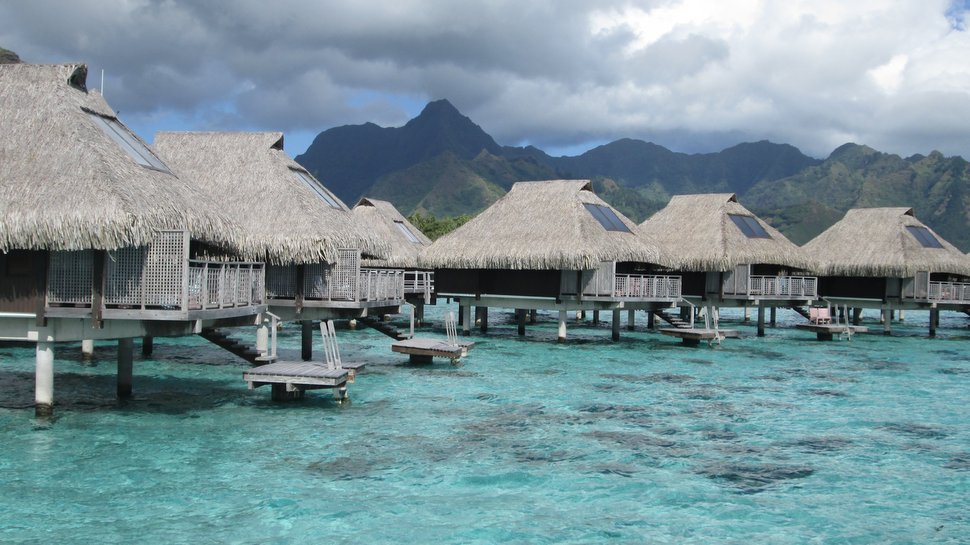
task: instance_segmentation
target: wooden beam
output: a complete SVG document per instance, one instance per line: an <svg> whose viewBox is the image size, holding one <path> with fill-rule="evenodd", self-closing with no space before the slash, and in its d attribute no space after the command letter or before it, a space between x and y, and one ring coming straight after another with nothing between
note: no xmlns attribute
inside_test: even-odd
<svg viewBox="0 0 970 545"><path fill-rule="evenodd" d="M94 250L92 260L93 265L92 278L92 301L91 308L92 318L95 328L99 329L103 328L104 297L105 281L105 272L107 256L107 252L100 250Z"/></svg>

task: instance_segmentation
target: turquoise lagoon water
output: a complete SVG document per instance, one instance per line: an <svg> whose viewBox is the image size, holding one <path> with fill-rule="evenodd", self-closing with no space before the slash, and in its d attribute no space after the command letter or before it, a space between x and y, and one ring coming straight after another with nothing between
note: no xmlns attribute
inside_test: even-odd
<svg viewBox="0 0 970 545"><path fill-rule="evenodd" d="M685 348L673 339L639 328L611 343L609 324L571 326L569 343L555 344L556 324L550 313L519 339L510 313L492 310L490 328L462 364L400 365L405 357L389 352L389 339L372 330L339 330L344 360L367 360L369 367L350 388L351 404L338 406L325 391L311 392L303 402L272 404L268 389L247 390L240 376L247 365L198 338L156 339L153 357L136 356L133 400L115 401L115 346L100 343L93 363L82 362L76 344L56 346L55 417L46 422L33 417L33 349L0 346L0 542L7 543L873 543L967 543L970 539L970 335L964 315L946 314L938 338L926 338L926 313L911 312L891 337L859 335L849 342L822 342L789 326L800 318L782 311L779 328L758 339L752 326L734 323L746 335L717 347ZM296 357L299 351L299 327L287 326L281 333L281 352ZM420 334L442 336L441 307L428 312L436 326Z"/></svg>

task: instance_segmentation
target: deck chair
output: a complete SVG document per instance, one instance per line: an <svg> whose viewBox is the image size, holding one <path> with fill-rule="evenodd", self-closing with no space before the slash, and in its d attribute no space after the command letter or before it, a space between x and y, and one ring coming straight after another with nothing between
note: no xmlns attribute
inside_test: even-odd
<svg viewBox="0 0 970 545"><path fill-rule="evenodd" d="M826 324L831 324L830 308L826 307L810 307L809 312L809 322L815 325Z"/></svg>

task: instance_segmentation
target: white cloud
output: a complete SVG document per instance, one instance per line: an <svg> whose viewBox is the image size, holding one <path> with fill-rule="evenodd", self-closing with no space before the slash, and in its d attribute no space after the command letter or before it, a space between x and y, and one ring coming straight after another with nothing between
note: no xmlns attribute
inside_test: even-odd
<svg viewBox="0 0 970 545"><path fill-rule="evenodd" d="M135 126L194 129L242 129L283 130L304 140L287 144L292 153L302 152L314 132L346 123L402 124L428 100L447 98L502 143L574 149L577 145L623 137L643 138L684 151L709 151L745 140L769 139L792 144L821 157L848 139L902 155L937 149L970 157L970 33L960 30L962 13L946 1L738 0L606 0L593 3L582 0L484 0L472 3L428 0L381 2L294 0L238 0L229 5L178 0L41 0L0 4L0 43L30 62L86 61L93 75L106 68L108 100Z"/></svg>

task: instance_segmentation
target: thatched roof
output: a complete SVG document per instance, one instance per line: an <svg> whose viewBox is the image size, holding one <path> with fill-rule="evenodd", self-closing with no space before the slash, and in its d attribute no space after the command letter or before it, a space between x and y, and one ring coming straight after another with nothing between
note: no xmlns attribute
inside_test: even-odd
<svg viewBox="0 0 970 545"><path fill-rule="evenodd" d="M139 164L97 125L117 122L117 116L98 93L86 90L86 67L82 64L56 65L0 64L0 235L0 249L50 249L55 250L110 249L147 244L159 229L188 229L194 239L241 248L245 245L236 226L196 190L171 173ZM119 130L128 131L118 122Z"/></svg>
<svg viewBox="0 0 970 545"><path fill-rule="evenodd" d="M557 180L552 181L516 183L508 193L480 214L451 233L437 240L422 253L419 263L428 268L470 269L588 270L605 261L661 262L661 257L657 250L637 234L635 224L614 210L615 214L631 232L609 231L583 206L588 203L613 209L593 193L589 180Z"/></svg>
<svg viewBox="0 0 970 545"><path fill-rule="evenodd" d="M970 274L970 263L965 255L926 226L916 218L911 208L896 207L892 208L865 208L849 210L843 218L802 247L813 262L811 270L819 275L863 276L905 278L912 277L919 271L964 274ZM906 227L926 228L940 244L940 248L925 247Z"/></svg>
<svg viewBox="0 0 970 545"><path fill-rule="evenodd" d="M362 225L350 209L283 151L283 134L278 132L256 133L232 132L161 132L156 135L155 147L166 161L210 196L218 198L224 208L258 242L261 254L271 263L299 263L336 262L338 248L359 248L366 254L383 257L388 253L388 243ZM307 183L314 184L316 191Z"/></svg>
<svg viewBox="0 0 970 545"><path fill-rule="evenodd" d="M802 251L779 232L757 217L738 202L735 194L716 194L679 195L672 197L668 205L641 224L640 229L642 234L656 240L662 252L675 263L673 269L684 271L727 271L744 264L770 264L800 269L807 265ZM764 229L768 237L748 238L735 223L731 215L749 217Z"/></svg>
<svg viewBox="0 0 970 545"><path fill-rule="evenodd" d="M416 268L418 260L418 256L423 248L431 245L431 240L405 218L390 202L371 198L361 198L352 210L368 229L379 236L390 244L390 252L387 259L364 259L362 264L368 266ZM416 240L412 240L402 231L402 227L412 234Z"/></svg>

